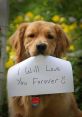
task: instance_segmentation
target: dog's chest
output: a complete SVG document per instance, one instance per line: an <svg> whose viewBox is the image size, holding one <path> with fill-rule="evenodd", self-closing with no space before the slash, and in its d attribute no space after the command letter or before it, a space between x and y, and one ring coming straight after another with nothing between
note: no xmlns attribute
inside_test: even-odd
<svg viewBox="0 0 82 117"><path fill-rule="evenodd" d="M59 117L63 117L63 112L65 116L65 112L66 112L66 116L64 117L68 117L67 114L68 109L67 106L66 106L64 101L63 100L61 94L60 96L54 95L45 95L43 96L35 96L31 97L31 105L32 103L31 108L32 112L30 113L31 115L31 117L46 117L44 116L48 117L55 116Z"/></svg>

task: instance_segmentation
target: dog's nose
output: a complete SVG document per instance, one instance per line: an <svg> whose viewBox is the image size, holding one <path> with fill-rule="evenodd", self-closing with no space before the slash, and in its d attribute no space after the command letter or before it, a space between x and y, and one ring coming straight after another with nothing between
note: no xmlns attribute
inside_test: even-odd
<svg viewBox="0 0 82 117"><path fill-rule="evenodd" d="M38 51L41 53L43 53L47 47L46 44L39 44L36 46Z"/></svg>

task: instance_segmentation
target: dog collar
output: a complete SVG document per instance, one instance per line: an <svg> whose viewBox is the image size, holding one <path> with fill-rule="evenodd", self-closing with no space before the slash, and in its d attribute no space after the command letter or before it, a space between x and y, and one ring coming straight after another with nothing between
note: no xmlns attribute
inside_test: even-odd
<svg viewBox="0 0 82 117"><path fill-rule="evenodd" d="M31 103L32 101L32 107L37 107L40 103L40 97L38 96L32 96Z"/></svg>

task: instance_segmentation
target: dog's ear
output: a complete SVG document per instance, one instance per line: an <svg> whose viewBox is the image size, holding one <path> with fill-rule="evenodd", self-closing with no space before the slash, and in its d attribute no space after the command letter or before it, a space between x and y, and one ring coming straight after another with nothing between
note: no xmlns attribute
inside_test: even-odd
<svg viewBox="0 0 82 117"><path fill-rule="evenodd" d="M63 30L60 26L61 25L55 24L56 40L56 44L55 53L53 53L57 56L55 57L60 57L65 53L69 46L69 40L67 36Z"/></svg>
<svg viewBox="0 0 82 117"><path fill-rule="evenodd" d="M19 62L23 60L25 56L25 52L24 41L24 34L26 29L28 25L27 23L22 23L18 28L14 34L10 37L10 41L13 48L15 49L17 58L16 57L17 61L18 62Z"/></svg>

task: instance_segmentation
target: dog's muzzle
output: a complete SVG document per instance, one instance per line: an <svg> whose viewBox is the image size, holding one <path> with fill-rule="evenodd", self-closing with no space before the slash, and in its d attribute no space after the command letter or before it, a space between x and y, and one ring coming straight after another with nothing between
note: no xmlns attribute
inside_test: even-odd
<svg viewBox="0 0 82 117"><path fill-rule="evenodd" d="M41 54L43 54L47 47L47 45L45 44L38 44L37 46L36 44L37 51Z"/></svg>

